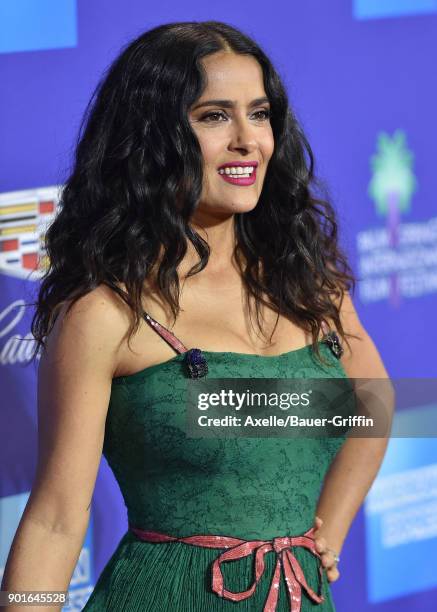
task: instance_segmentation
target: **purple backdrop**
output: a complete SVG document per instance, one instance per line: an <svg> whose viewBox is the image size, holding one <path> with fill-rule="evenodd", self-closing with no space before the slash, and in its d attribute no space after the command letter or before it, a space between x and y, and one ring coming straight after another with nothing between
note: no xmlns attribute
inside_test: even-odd
<svg viewBox="0 0 437 612"><path fill-rule="evenodd" d="M437 191L435 109L437 105L434 59L437 48L437 8L432 1L416 4L403 0L397 5L391 1L337 0L330 2L269 2L232 3L224 0L215 6L195 0L154 5L137 0L131 2L68 0L69 12L45 23L47 34L68 24L64 40L61 35L44 50L39 39L30 50L28 30L16 31L16 42L24 51L0 52L1 95L0 100L1 133L0 148L0 388L2 432L22 432L16 444L4 445L1 451L1 494L5 509L18 496L28 493L33 476L35 444L35 372L26 370L24 356L13 357L10 338L19 331L22 337L28 333L29 315L8 326L19 306L10 307L18 300L27 300L38 280L26 280L33 262L31 242L23 240L26 217L22 205L28 201L35 203L34 220L43 216L46 197L33 189L58 185L65 179L82 113L95 85L121 46L144 30L164 22L215 19L231 22L256 38L272 58L287 85L289 96L316 155L316 173L325 178L340 215L341 239L362 282L354 301L363 323L375 341L392 377L433 377L436 369L434 351L437 333L431 322L437 304L437 218L434 200ZM437 578L424 583L418 578L437 550L437 530L422 538L431 554L412 569L407 562L411 549L399 547L397 553L405 556L404 568L389 575L386 588L377 582L386 551L370 544L375 534L371 507L357 515L342 555L340 580L332 587L339 612L376 610L391 611L435 610L437 606ZM88 547L94 570L82 584L92 584L126 529L126 514L118 487L103 458L94 496L92 537ZM437 465L437 448L419 440L411 452L410 462L399 466L400 445L389 454L381 477L402 476L409 470ZM1 514L0 533L11 535L11 526L5 523L7 514ZM7 546L0 547L0 566L4 565ZM50 0L45 0L38 7L50 14ZM414 576L402 590L403 572ZM18 218L17 243L10 229ZM10 10L15 12L26 4L18 0ZM3 27L7 29L8 14L3 6ZM387 18L378 18L385 2ZM17 448L27 448L27 453L17 453ZM32 235L38 243L38 227Z"/></svg>

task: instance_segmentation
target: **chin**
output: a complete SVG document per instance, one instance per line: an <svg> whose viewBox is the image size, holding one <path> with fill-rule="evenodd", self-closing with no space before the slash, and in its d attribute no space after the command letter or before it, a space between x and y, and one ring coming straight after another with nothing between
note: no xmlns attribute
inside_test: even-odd
<svg viewBox="0 0 437 612"><path fill-rule="evenodd" d="M248 200L244 201L240 199L233 201L229 200L225 201L222 199L215 204L211 202L209 205L201 204L197 208L205 213L231 214L248 212L254 209L258 202L258 198L253 197Z"/></svg>
<svg viewBox="0 0 437 612"><path fill-rule="evenodd" d="M259 201L254 201L252 202L240 203L235 203L232 208L233 212L238 213L248 212L254 209Z"/></svg>
<svg viewBox="0 0 437 612"><path fill-rule="evenodd" d="M246 210L251 210L257 205L259 198L258 194L247 194L246 196L243 194L239 194L235 199L228 198L221 200L221 206L228 208Z"/></svg>
<svg viewBox="0 0 437 612"><path fill-rule="evenodd" d="M219 206L208 209L217 213L224 214L232 215L232 214L249 212L255 208L258 202L250 203L235 202L227 204L222 204Z"/></svg>

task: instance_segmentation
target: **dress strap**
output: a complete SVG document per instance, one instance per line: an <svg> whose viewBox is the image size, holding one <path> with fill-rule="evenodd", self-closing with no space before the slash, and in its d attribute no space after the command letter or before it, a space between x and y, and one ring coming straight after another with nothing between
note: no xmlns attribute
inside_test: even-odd
<svg viewBox="0 0 437 612"><path fill-rule="evenodd" d="M143 317L150 326L176 351L179 353L184 353L188 350L179 339L175 336L166 328L150 316L147 312L143 311Z"/></svg>
<svg viewBox="0 0 437 612"><path fill-rule="evenodd" d="M322 321L321 327L325 335L323 341L327 344L331 351L337 359L340 359L344 353L343 347L337 334L334 330L330 330L329 326L326 321Z"/></svg>

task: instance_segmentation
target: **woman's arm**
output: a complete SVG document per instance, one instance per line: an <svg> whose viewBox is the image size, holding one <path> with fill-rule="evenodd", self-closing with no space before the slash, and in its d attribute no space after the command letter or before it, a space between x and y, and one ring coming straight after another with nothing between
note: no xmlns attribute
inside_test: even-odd
<svg viewBox="0 0 437 612"><path fill-rule="evenodd" d="M38 374L38 465L32 490L9 552L1 588L10 591L34 590L39 591L55 590L67 591L82 546L89 520L89 512L103 445L105 423L113 373L116 367L120 341L127 328L126 318L105 287L101 286L80 299L65 317L65 306L58 316L54 327L49 336L46 351L41 357ZM53 606L37 606L37 610L55 610ZM7 606L8 612L19 608Z"/></svg>
<svg viewBox="0 0 437 612"><path fill-rule="evenodd" d="M322 563L327 569L327 577L331 582L340 576L334 560L334 556L327 548L332 549L339 554L352 522L378 472L385 453L388 441L387 437L369 438L349 437L338 452L326 475L318 503L316 513L322 522L317 522L316 541L319 552L322 552ZM372 340L362 326L349 295L345 294L340 314L345 331L357 335L359 339L349 338L350 348L343 342L344 353L341 359L346 373L350 379L369 379L369 386L376 388L379 405L383 405L386 417L391 418L394 407L394 392L381 358ZM357 400L359 400L360 390L356 388ZM378 382L373 379L385 379Z"/></svg>

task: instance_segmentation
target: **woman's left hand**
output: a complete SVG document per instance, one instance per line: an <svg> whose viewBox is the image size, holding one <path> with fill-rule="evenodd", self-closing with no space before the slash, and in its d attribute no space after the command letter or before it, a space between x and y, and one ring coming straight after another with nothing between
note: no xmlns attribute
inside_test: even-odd
<svg viewBox="0 0 437 612"><path fill-rule="evenodd" d="M316 549L321 556L321 563L325 570L329 582L333 582L337 580L340 575L334 555L334 551L329 547L324 537L317 534L324 521L316 515L314 525L314 537Z"/></svg>

